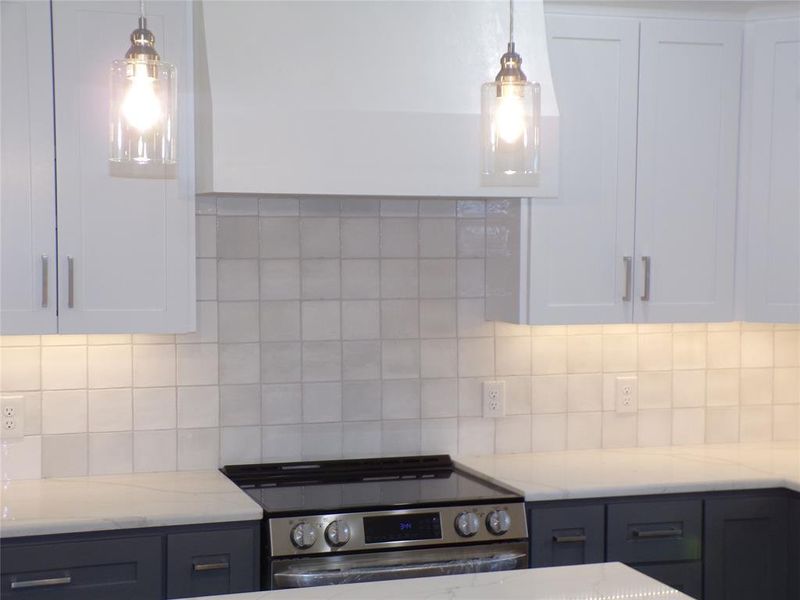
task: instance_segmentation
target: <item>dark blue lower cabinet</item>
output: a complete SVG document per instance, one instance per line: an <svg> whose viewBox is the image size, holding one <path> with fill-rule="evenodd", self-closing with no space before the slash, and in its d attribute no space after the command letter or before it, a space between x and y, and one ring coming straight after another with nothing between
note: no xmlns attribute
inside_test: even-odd
<svg viewBox="0 0 800 600"><path fill-rule="evenodd" d="M691 597L697 599L702 598L703 565L701 561L691 561L689 562L679 562L657 563L637 565L631 565L631 567L654 579L682 592Z"/></svg>
<svg viewBox="0 0 800 600"><path fill-rule="evenodd" d="M534 506L529 513L530 563L532 567L560 566L603 562L605 549L605 509L603 504L593 505L540 508Z"/></svg>

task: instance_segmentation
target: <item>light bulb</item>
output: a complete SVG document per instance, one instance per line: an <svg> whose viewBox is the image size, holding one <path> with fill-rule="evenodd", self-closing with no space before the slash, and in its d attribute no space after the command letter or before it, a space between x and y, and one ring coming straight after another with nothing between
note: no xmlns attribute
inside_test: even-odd
<svg viewBox="0 0 800 600"><path fill-rule="evenodd" d="M498 100L494 118L496 131L500 138L507 143L511 144L516 142L524 132L525 128L525 109L522 99L517 94L510 93L502 95Z"/></svg>
<svg viewBox="0 0 800 600"><path fill-rule="evenodd" d="M155 80L150 75L147 64L143 62L137 62L134 66L134 73L131 79L121 107L121 111L127 123L141 133L145 133L158 123L162 117L162 110L159 99L155 90Z"/></svg>

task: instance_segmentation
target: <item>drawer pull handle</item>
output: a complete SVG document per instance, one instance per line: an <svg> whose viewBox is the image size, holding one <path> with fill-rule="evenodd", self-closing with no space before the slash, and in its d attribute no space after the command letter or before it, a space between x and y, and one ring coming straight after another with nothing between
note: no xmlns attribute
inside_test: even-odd
<svg viewBox="0 0 800 600"><path fill-rule="evenodd" d="M642 261L644 268L644 288L643 293L640 297L641 301L650 301L651 273L651 256L643 256Z"/></svg>
<svg viewBox="0 0 800 600"><path fill-rule="evenodd" d="M577 543L584 542L588 539L586 535L554 535L552 540L556 543Z"/></svg>
<svg viewBox="0 0 800 600"><path fill-rule="evenodd" d="M48 587L62 585L66 585L71 583L71 576L64 576L66 577L48 578L35 580L19 581L15 581L11 583L11 589L22 589Z"/></svg>
<svg viewBox="0 0 800 600"><path fill-rule="evenodd" d="M625 271L625 277L624 294L621 299L626 302L631 301L632 262L632 257L628 256L624 256L623 260Z"/></svg>
<svg viewBox="0 0 800 600"><path fill-rule="evenodd" d="M222 570L229 569L229 562L217 562L213 563L195 563L193 566L193 570L196 572L203 572L217 570Z"/></svg>
<svg viewBox="0 0 800 600"><path fill-rule="evenodd" d="M633 537L643 539L663 538L680 536L683 534L682 529L674 528L669 529L651 530L645 530L633 529L632 531Z"/></svg>

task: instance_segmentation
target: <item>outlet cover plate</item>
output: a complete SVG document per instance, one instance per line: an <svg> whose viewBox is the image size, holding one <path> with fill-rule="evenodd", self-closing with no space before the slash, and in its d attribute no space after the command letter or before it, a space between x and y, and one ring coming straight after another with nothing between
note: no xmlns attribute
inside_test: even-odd
<svg viewBox="0 0 800 600"><path fill-rule="evenodd" d="M5 440L23 439L24 435L24 415L25 405L23 396L0 396L0 416L1 420L0 436Z"/></svg>
<svg viewBox="0 0 800 600"><path fill-rule="evenodd" d="M635 413L638 409L638 377L634 375L628 376L620 376L616 377L615 388L615 409L617 413Z"/></svg>
<svg viewBox="0 0 800 600"><path fill-rule="evenodd" d="M499 418L505 416L505 381L499 380L493 381L483 381L483 417L488 418Z"/></svg>

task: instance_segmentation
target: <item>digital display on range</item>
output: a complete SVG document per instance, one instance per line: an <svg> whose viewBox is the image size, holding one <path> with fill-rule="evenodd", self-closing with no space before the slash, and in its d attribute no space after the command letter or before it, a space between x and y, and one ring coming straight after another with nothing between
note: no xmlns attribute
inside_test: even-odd
<svg viewBox="0 0 800 600"><path fill-rule="evenodd" d="M397 541L403 541L441 539L441 526L439 512L402 515L395 515L368 517L363 518L364 526L365 544Z"/></svg>

